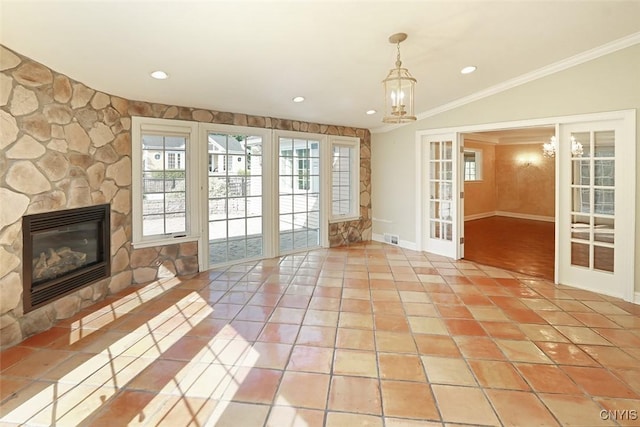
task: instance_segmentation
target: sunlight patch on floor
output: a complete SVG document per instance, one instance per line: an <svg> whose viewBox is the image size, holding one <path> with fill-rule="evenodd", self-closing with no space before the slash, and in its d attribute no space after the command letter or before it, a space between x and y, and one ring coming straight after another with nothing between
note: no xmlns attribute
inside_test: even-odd
<svg viewBox="0 0 640 427"><path fill-rule="evenodd" d="M192 292L108 346L98 354L82 354L74 361L80 363L51 383L41 382L24 390L13 400L3 406L0 421L41 425L74 425L87 419L121 389L131 383L142 373L173 348L179 347L183 338L199 323L213 313L214 309L195 292ZM251 368L259 358L259 353L229 325L225 325L218 334L202 346L186 365L171 378L156 397L139 411L137 418L147 419L151 412L147 408L158 410L159 399L163 407L170 396L175 396L167 410L181 405L192 406L194 398L213 399L220 400L211 416L206 417L211 420L217 419L239 387ZM165 283L144 292L139 291L110 305L109 311L114 315L127 313L178 283ZM76 334L72 339L77 343L84 337ZM93 325L95 317L85 324ZM138 424L136 419L132 419L130 425Z"/></svg>

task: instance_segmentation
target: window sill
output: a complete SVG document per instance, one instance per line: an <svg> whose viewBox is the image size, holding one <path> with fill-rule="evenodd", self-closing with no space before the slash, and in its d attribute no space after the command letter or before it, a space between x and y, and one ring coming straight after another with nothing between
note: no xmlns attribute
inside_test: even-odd
<svg viewBox="0 0 640 427"><path fill-rule="evenodd" d="M360 220L363 218L360 216L345 216L343 217L338 217L330 219L329 222L330 224L344 222Z"/></svg>
<svg viewBox="0 0 640 427"><path fill-rule="evenodd" d="M184 236L186 237L172 238L166 238L150 240L146 240L134 242L132 242L132 247L135 249L149 248L150 247L165 246L175 244L191 242L199 240L199 236Z"/></svg>

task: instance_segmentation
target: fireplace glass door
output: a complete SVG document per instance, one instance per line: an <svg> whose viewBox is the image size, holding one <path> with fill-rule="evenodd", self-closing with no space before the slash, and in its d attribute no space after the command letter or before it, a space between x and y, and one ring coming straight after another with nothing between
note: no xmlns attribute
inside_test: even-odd
<svg viewBox="0 0 640 427"><path fill-rule="evenodd" d="M57 228L36 233L33 236L32 259L32 280L34 286L47 280L55 279L83 267L95 264L99 259L98 249L99 227L98 222L87 222Z"/></svg>
<svg viewBox="0 0 640 427"><path fill-rule="evenodd" d="M23 304L25 313L90 284L110 276L110 204L92 206L23 216Z"/></svg>

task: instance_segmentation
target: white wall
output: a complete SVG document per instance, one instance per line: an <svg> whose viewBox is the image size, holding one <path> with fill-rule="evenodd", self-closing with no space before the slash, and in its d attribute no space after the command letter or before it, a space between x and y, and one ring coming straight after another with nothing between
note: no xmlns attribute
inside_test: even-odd
<svg viewBox="0 0 640 427"><path fill-rule="evenodd" d="M372 217L390 222L373 221L373 234L389 233L398 234L401 240L415 242L416 182L415 157L415 132L420 130L550 117L628 109L640 109L640 43L630 47L474 102L416 122L385 133L372 134ZM636 197L636 247L640 246L640 197ZM640 291L640 251L637 251L635 285L636 291ZM637 137L640 136L640 116L636 110ZM640 150L637 150L636 164L640 166ZM637 185L640 190L640 172Z"/></svg>

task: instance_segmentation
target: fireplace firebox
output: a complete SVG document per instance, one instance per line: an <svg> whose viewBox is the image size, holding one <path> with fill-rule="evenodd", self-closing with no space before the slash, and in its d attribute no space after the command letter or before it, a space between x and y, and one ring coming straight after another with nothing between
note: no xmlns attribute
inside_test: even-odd
<svg viewBox="0 0 640 427"><path fill-rule="evenodd" d="M23 306L26 313L53 301L90 284L110 276L110 204L92 206L23 216Z"/></svg>

